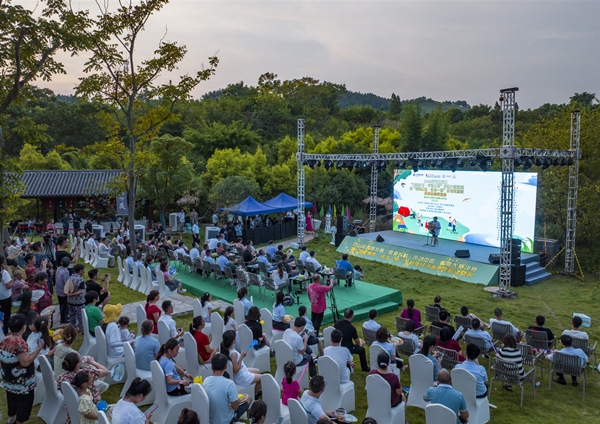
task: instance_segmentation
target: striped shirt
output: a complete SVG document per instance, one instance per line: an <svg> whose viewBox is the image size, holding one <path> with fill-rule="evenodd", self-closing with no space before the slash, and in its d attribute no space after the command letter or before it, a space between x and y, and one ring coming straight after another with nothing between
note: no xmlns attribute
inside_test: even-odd
<svg viewBox="0 0 600 424"><path fill-rule="evenodd" d="M516 364L518 368L520 377L523 377L525 373L522 364L522 358L520 350L516 348L505 347L498 351L498 356L504 361Z"/></svg>

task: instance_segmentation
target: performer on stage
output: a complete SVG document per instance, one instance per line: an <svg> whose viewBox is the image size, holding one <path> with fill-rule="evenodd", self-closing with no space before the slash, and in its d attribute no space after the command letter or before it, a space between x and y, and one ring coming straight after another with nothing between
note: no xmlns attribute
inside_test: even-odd
<svg viewBox="0 0 600 424"><path fill-rule="evenodd" d="M436 215L433 219L433 221L429 223L429 230L431 231L433 239L432 241L432 245L434 246L438 246L438 237L441 229L441 225L438 221L438 219Z"/></svg>
<svg viewBox="0 0 600 424"><path fill-rule="evenodd" d="M325 217L326 219L325 229L325 233L331 233L331 215L329 211L328 211Z"/></svg>

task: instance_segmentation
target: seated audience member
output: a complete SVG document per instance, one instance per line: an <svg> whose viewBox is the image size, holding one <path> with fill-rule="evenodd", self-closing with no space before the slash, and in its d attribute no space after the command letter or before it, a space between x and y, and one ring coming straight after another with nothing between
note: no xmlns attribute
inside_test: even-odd
<svg viewBox="0 0 600 424"><path fill-rule="evenodd" d="M306 263L306 261L310 256L310 255L307 251L307 247L306 245L302 245L301 250L301 252L299 256L299 260L303 263Z"/></svg>
<svg viewBox="0 0 600 424"><path fill-rule="evenodd" d="M285 320L286 313L285 308L283 304L285 296L283 292L279 291L276 295L276 299L272 309L273 313L273 317L272 324L273 328L278 330L283 331L290 328L290 324Z"/></svg>
<svg viewBox="0 0 600 424"><path fill-rule="evenodd" d="M117 320L122 311L121 303L116 305L106 305L104 308L104 322L106 325L105 334L106 332L107 353L109 358L118 358L124 356L123 344L128 343L122 341L120 328L115 321Z"/></svg>
<svg viewBox="0 0 600 424"><path fill-rule="evenodd" d="M253 306L251 302L247 299L248 293L248 289L245 287L241 287L243 288L239 289L237 294L238 296L238 300L240 300L244 306L244 317L246 317L251 306L252 307Z"/></svg>
<svg viewBox="0 0 600 424"><path fill-rule="evenodd" d="M201 359L201 363L209 362L212 356L217 353L217 348L210 348L210 340L212 339L201 331L205 328L205 322L203 316L196 316L190 325L189 330L190 334L194 337L197 345L197 350L198 354Z"/></svg>
<svg viewBox="0 0 600 424"><path fill-rule="evenodd" d="M479 320L480 324L480 329L483 330L487 327L487 324L473 313L469 313L469 310L467 306L462 306L460 310L462 315L460 316L472 318L470 319L476 318Z"/></svg>
<svg viewBox="0 0 600 424"><path fill-rule="evenodd" d="M441 310L445 310L446 309L441 306L441 296L437 295L434 298L434 303L431 305L430 306L438 308L441 312Z"/></svg>
<svg viewBox="0 0 600 424"><path fill-rule="evenodd" d="M303 393L300 402L303 408L307 411L309 419L309 424L316 424L320 420L325 420L326 423L332 422L330 418L335 417L334 411L325 411L322 407L319 398L324 392L326 383L323 377L319 375L310 378L309 389Z"/></svg>
<svg viewBox="0 0 600 424"><path fill-rule="evenodd" d="M224 376L226 370L228 358L224 354L216 353L212 360L212 376L207 377L204 381L203 387L208 397L210 406L209 417L209 423L222 424L236 423L249 408L249 401L241 402L234 381Z"/></svg>
<svg viewBox="0 0 600 424"><path fill-rule="evenodd" d="M376 332L376 339L373 343L373 345L377 345L381 347L388 353L390 357L391 363L399 368L404 372L408 366L404 367L403 365L403 361L401 358L397 358L395 353L396 351L395 346L389 341L390 335L386 327L381 326Z"/></svg>
<svg viewBox="0 0 600 424"><path fill-rule="evenodd" d="M345 347L340 345L342 338L342 334L340 330L334 329L331 334L331 345L324 349L324 355L330 357L338 364L340 372L340 384L348 383L350 380L350 368L354 369L355 365L353 361L353 357L349 350Z"/></svg>
<svg viewBox="0 0 600 424"><path fill-rule="evenodd" d="M454 327L450 324L449 325L448 321L451 315L444 309L439 311L439 320L434 321L433 320L432 325L439 328L447 328L452 332L452 336L455 332L455 331Z"/></svg>
<svg viewBox="0 0 600 424"><path fill-rule="evenodd" d="M536 331L541 331L546 333L548 341L550 342L554 339L554 335L552 331L548 328L544 328L545 321L545 317L540 315L538 315L535 319L535 326L529 326L528 329Z"/></svg>
<svg viewBox="0 0 600 424"><path fill-rule="evenodd" d="M288 295L291 292L291 285L289 281L289 277L288 273L284 269L284 265L282 261L277 264L277 269L272 275L274 284L277 290L282 290L287 288Z"/></svg>
<svg viewBox="0 0 600 424"><path fill-rule="evenodd" d="M356 328L351 324L355 314L351 308L347 308L344 312L344 318L335 322L334 327L342 332L343 337L342 340L342 346L348 348L351 354L355 354L359 355L362 371L366 372L370 371L366 358L365 348L363 346L363 341L359 339Z"/></svg>
<svg viewBox="0 0 600 424"><path fill-rule="evenodd" d="M232 274L234 278L237 278L237 274L236 257L233 255L229 255L227 264L225 264L225 268L227 268L231 269Z"/></svg>
<svg viewBox="0 0 600 424"><path fill-rule="evenodd" d="M589 340L588 335L586 332L579 330L582 324L582 319L578 316L574 316L572 319L572 329L570 330L564 330L562 334L563 335L568 335L574 338L584 339Z"/></svg>
<svg viewBox="0 0 600 424"><path fill-rule="evenodd" d="M522 364L522 356L520 351L517 347L516 339L510 334L506 334L503 339L503 348L498 351L498 357L507 362L513 363L517 365L520 377L521 376L522 378L525 374ZM512 386L509 384L503 384L502 388L512 392Z"/></svg>
<svg viewBox="0 0 600 424"><path fill-rule="evenodd" d="M438 371L441 367L442 355L438 352L434 352L436 345L436 339L431 336L426 336L423 340L423 344L421 348L417 353L421 354L427 357L433 364L433 381L437 381L437 377Z"/></svg>
<svg viewBox="0 0 600 424"><path fill-rule="evenodd" d="M480 350L478 346L474 344L469 344L466 348L466 359L463 363L456 365L456 369L464 369L470 372L477 380L476 389L476 398L482 398L487 396L487 385L485 384L488 380L487 374L485 368L478 364L478 357L480 353Z"/></svg>
<svg viewBox="0 0 600 424"><path fill-rule="evenodd" d="M184 289L182 289L182 284L180 280L175 278L177 276L177 272L171 275L169 269L169 264L167 260L160 262L160 267L158 272L162 272L164 277L165 284L171 292L177 290L178 294L187 291Z"/></svg>
<svg viewBox="0 0 600 424"><path fill-rule="evenodd" d="M275 254L277 250L272 239L268 243L268 245L265 250L265 254L266 253L271 257L269 258L274 258Z"/></svg>
<svg viewBox="0 0 600 424"><path fill-rule="evenodd" d="M267 412L267 406L264 402L257 400L253 402L248 412L249 424L265 424Z"/></svg>
<svg viewBox="0 0 600 424"><path fill-rule="evenodd" d="M586 366L588 361L588 357L587 356L582 349L572 347L572 337L568 335L562 335L560 339L563 348L557 352L564 353L570 355L578 356L580 359L580 364L582 368ZM557 377L554 381L562 385L566 385L566 381L563 373L556 372ZM572 375L571 377L573 386L577 386L578 384L576 376ZM553 361L553 355L547 355L547 359Z"/></svg>
<svg viewBox="0 0 600 424"><path fill-rule="evenodd" d="M113 268L115 264L115 256L113 256L110 252L110 245L108 240L104 237L102 237L98 246L99 252L99 257L108 259L108 267Z"/></svg>
<svg viewBox="0 0 600 424"><path fill-rule="evenodd" d="M347 281L346 286L349 284L354 275L354 269L350 262L348 260L348 254L343 253L341 260L337 260L336 263L336 268L340 268L345 270L348 277L347 276Z"/></svg>
<svg viewBox="0 0 600 424"><path fill-rule="evenodd" d="M224 327L224 331L231 330L235 332L237 331L236 324L236 323L232 315L233 315L235 311L233 306L227 306L224 312L223 321ZM260 314L259 312L259 316L260 318Z"/></svg>
<svg viewBox="0 0 600 424"><path fill-rule="evenodd" d="M104 316L102 312L96 305L100 297L97 291L88 291L85 295L85 299L86 305L84 309L86 313L88 320L88 325L89 331L92 336L95 336L95 327L101 326L105 323Z"/></svg>
<svg viewBox="0 0 600 424"><path fill-rule="evenodd" d="M62 337L62 343L58 343L54 351L53 363L54 367L54 376L56 377L64 372L62 366L62 362L65 356L69 353L73 352L77 353L77 351L72 347L74 343L78 333L76 328L68 324L63 330L61 335Z"/></svg>
<svg viewBox="0 0 600 424"><path fill-rule="evenodd" d="M100 402L101 398L100 391L95 383L98 380L109 375L110 373L108 369L95 361L93 357L89 356L83 357L76 352L71 352L66 354L62 362L62 367L64 372L57 377L57 389L62 392L61 386L62 382L67 382L71 383L72 379L84 368L87 371L91 378L91 384L90 389L94 402L96 403ZM85 363L83 360L85 357Z"/></svg>
<svg viewBox="0 0 600 424"><path fill-rule="evenodd" d="M120 399L115 406L113 410L113 417L112 424L151 424L152 412L146 414L139 409L136 405L142 403L146 398L152 389L151 384L146 380L136 377L132 382L126 393L124 398Z"/></svg>
<svg viewBox="0 0 600 424"><path fill-rule="evenodd" d="M206 247L204 253L204 257L202 258L203 262L203 263L207 263L211 265L215 264L214 258L212 257L212 253L208 247Z"/></svg>
<svg viewBox="0 0 600 424"><path fill-rule="evenodd" d="M294 277L300 274L298 270L293 270L289 262L291 259L287 254L283 254L280 262L284 268L284 269L287 273L289 277Z"/></svg>
<svg viewBox="0 0 600 424"><path fill-rule="evenodd" d="M247 315L247 319L244 324L252 331L253 339L258 341L258 345L254 346L254 349L257 350L265 346L271 347L269 341L265 333L263 333L262 326L260 322L260 311L257 306L252 306L249 310Z"/></svg>
<svg viewBox="0 0 600 424"><path fill-rule="evenodd" d="M438 374L438 382L434 386L429 388L423 397L424 400L433 404L441 404L449 408L456 414L457 418L456 423L459 424L462 422L466 423L469 415L464 397L462 393L454 389L451 385L451 379L450 374L446 369L442 369Z"/></svg>
<svg viewBox="0 0 600 424"><path fill-rule="evenodd" d="M377 331L381 326L380 324L376 322L376 317L377 319L378 314L376 309L371 309L368 314L369 320L364 322L363 325L363 329L365 329L373 331Z"/></svg>
<svg viewBox="0 0 600 424"><path fill-rule="evenodd" d="M158 322L162 321L166 323L168 327L170 332L169 337L174 338L180 338L183 334L183 329L177 329L175 321L172 316L174 309L171 300L166 300L162 302L162 307L163 313L158 320Z"/></svg>
<svg viewBox="0 0 600 424"><path fill-rule="evenodd" d="M511 323L509 321L503 320L503 313L500 308L496 308L494 311L495 318L491 318L489 321L489 325L491 328L494 323L497 323L505 325L509 325L511 328L511 333L519 343L523 336L523 332L519 330Z"/></svg>
<svg viewBox="0 0 600 424"><path fill-rule="evenodd" d="M176 249L175 248L175 253L178 258L181 259L189 256L189 254L185 246L184 242L179 242Z"/></svg>
<svg viewBox="0 0 600 424"><path fill-rule="evenodd" d="M457 341L452 338L453 334L451 330L446 327L441 330L439 339L437 337L437 346L442 348L456 351L458 354L459 362L463 362L465 359L462 352L460 345Z"/></svg>
<svg viewBox="0 0 600 424"><path fill-rule="evenodd" d="M133 346L136 362L136 368L141 370L150 371L150 363L157 358L156 356L160 348L160 344L156 338L151 335L155 324L150 320L143 320L141 327L141 335L134 340Z"/></svg>
<svg viewBox="0 0 600 424"><path fill-rule="evenodd" d="M178 419L177 424L200 424L200 422L199 417L197 412L191 409L185 408L183 408L180 414Z"/></svg>
<svg viewBox="0 0 600 424"><path fill-rule="evenodd" d="M410 319L415 323L416 330L422 326L421 321L421 314L419 310L414 308L415 303L413 299L407 299L407 308L404 309L401 314L401 318Z"/></svg>
<svg viewBox="0 0 600 424"><path fill-rule="evenodd" d="M189 386L194 377L176 365L174 358L178 355L180 347L179 343L176 339L172 338L160 347L156 357L165 375L165 381L167 393L170 396L180 396L186 394L185 387ZM152 382L155 383L160 384L160 382ZM182 375L184 379L181 378Z"/></svg>
<svg viewBox="0 0 600 424"><path fill-rule="evenodd" d="M245 265L250 265L256 263L251 249L251 245L248 244L245 249L242 253L242 258L244 261Z"/></svg>
<svg viewBox="0 0 600 424"><path fill-rule="evenodd" d="M224 250L222 250L219 254L218 258L217 259L217 263L222 271L224 271L225 265L226 267L229 262L229 260L227 256L227 252Z"/></svg>
<svg viewBox="0 0 600 424"><path fill-rule="evenodd" d="M13 277L11 289L11 302L14 304L19 296L24 292L31 289L23 279L23 275L22 271L17 269L13 271ZM61 319L63 316L63 310L67 311L66 310L66 306L61 305ZM8 322L9 318L7 319L8 314L5 314L5 321ZM65 296L58 296L58 292L56 297L59 297L59 303L61 297L67 297ZM0 257L0 264L3 259L4 258ZM64 315L67 316L66 312ZM66 318L65 321L66 324Z"/></svg>
<svg viewBox="0 0 600 424"><path fill-rule="evenodd" d="M99 276L99 270L95 268L88 271L89 280L86 283L86 292L92 291L96 291L99 295L99 299L96 304L96 306L103 306L108 304L110 300L111 295L108 290L109 288L110 276L109 274L105 274L98 284Z"/></svg>
<svg viewBox="0 0 600 424"><path fill-rule="evenodd" d="M318 272L322 267L318 261L316 259L316 253L314 250L310 252L309 256L306 260L305 263L312 263L314 267L315 272Z"/></svg>
<svg viewBox="0 0 600 424"><path fill-rule="evenodd" d="M235 348L236 337L234 332L230 330L223 333L223 339L220 347L220 351L225 357L231 361L233 370L233 380L238 386L247 387L255 383L255 393L258 393L262 377L259 369L253 368L247 368L242 359L248 354L245 345L241 355ZM214 368L214 356L211 362Z"/></svg>
<svg viewBox="0 0 600 424"><path fill-rule="evenodd" d="M391 408L398 406L402 402L407 402L402 390L399 377L394 373L389 370L390 362L390 358L387 352L380 352L377 357L378 368L370 371L369 375L374 374L381 376L390 386L391 390Z"/></svg>
<svg viewBox="0 0 600 424"><path fill-rule="evenodd" d="M307 362L309 365L309 372L311 376L315 376L317 373L313 358L307 351L309 349L307 345L308 335L306 334L300 335L303 333L305 325L305 320L301 317L297 317L292 328L288 328L284 333L282 339L292 347L292 357L294 362L297 367L305 365Z"/></svg>
<svg viewBox="0 0 600 424"><path fill-rule="evenodd" d="M293 361L288 361L284 366L284 377L282 381L282 397L281 401L283 405L288 405L288 399L294 399L298 400L298 396L302 394L303 390L301 389L298 381L294 379L296 371L296 366Z"/></svg>
<svg viewBox="0 0 600 424"><path fill-rule="evenodd" d="M274 268L269 261L266 256L266 253L263 251L265 250L260 249L258 253L258 256L256 261L259 263L263 263L266 267L268 271L272 271Z"/></svg>
<svg viewBox="0 0 600 424"><path fill-rule="evenodd" d="M415 330L415 325L414 321L408 321L406 325L405 326L404 331L399 334L399 336L403 339L408 339L412 340L414 344L418 349L422 346L422 342L414 332Z"/></svg>
<svg viewBox="0 0 600 424"><path fill-rule="evenodd" d="M471 321L472 328L465 332L465 336L478 337L484 339L487 350L486 354L493 350L493 344L491 336L485 331L481 328L481 324L478 318L473 318Z"/></svg>
<svg viewBox="0 0 600 424"><path fill-rule="evenodd" d="M211 323L211 315L213 310L213 306L211 302L212 298L210 293L209 292L205 292L201 297L200 301L201 307L201 315L204 319L205 323Z"/></svg>
<svg viewBox="0 0 600 424"><path fill-rule="evenodd" d="M322 354L322 344L317 335L312 320L308 318L307 313L308 312L306 306L302 305L298 307L298 316L304 318L305 322L305 331L309 336L307 344L310 346L317 344L320 354Z"/></svg>

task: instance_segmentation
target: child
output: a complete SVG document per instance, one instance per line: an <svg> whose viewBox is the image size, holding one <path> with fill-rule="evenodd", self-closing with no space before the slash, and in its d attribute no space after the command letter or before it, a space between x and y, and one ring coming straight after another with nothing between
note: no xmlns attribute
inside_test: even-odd
<svg viewBox="0 0 600 424"><path fill-rule="evenodd" d="M40 355L51 356L54 354L53 341L49 334L48 318L45 316L37 316L33 322L34 329L27 338L27 343L30 353L35 351L38 346L38 342L41 338L45 344L39 354ZM37 358L34 361L36 367L40 366Z"/></svg>
<svg viewBox="0 0 600 424"><path fill-rule="evenodd" d="M233 306L228 306L225 310L223 319L224 327L224 331L230 330L235 331L237 331L236 327L236 323L232 316L234 314L234 310Z"/></svg>
<svg viewBox="0 0 600 424"><path fill-rule="evenodd" d="M81 371L72 378L71 383L76 390L79 398L79 403L78 410L81 415L80 424L98 424L98 407L94 403L92 395L89 389L90 385L91 385L89 373L86 371ZM112 421L112 413L113 405L109 405L105 411L109 420ZM104 402L100 401L98 405Z"/></svg>
<svg viewBox="0 0 600 424"><path fill-rule="evenodd" d="M128 328L129 322L130 322L129 318L125 316L122 316L118 319L117 324L119 327L122 342L131 342L135 340L135 334L131 331Z"/></svg>
<svg viewBox="0 0 600 424"><path fill-rule="evenodd" d="M30 288L27 284L23 279L23 272L20 270L15 270L13 273L13 284L11 289L12 291L12 298L13 306L18 306L14 303L17 302L17 298L22 294L23 290L30 290Z"/></svg>
<svg viewBox="0 0 600 424"><path fill-rule="evenodd" d="M288 399L294 399L298 400L300 395L302 394L302 390L300 388L299 382L293 379L296 372L296 364L292 361L288 361L284 366L284 377L282 381L282 404L288 406Z"/></svg>
<svg viewBox="0 0 600 424"><path fill-rule="evenodd" d="M206 324L210 324L211 322L211 315L213 307L211 302L212 298L209 292L205 292L202 296L200 300L201 306L202 307L201 312L202 317L203 317Z"/></svg>

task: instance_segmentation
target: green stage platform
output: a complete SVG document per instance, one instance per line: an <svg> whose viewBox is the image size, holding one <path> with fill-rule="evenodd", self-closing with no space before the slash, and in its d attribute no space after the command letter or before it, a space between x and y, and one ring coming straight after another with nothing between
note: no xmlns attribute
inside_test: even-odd
<svg viewBox="0 0 600 424"><path fill-rule="evenodd" d="M397 311L398 306L402 304L402 295L401 291L358 280L356 286L348 289L338 286L334 287L336 302L341 317L344 309L350 307L355 311L355 320L363 320L367 318L369 309L377 309L379 314ZM177 278L181 279L183 287L191 293L199 297L206 291L210 292L213 299L219 299L231 303L238 297L227 278L222 286L222 280L216 279L204 278L198 274L186 273L181 266ZM271 310L274 302L274 292L266 291L263 300L256 286L249 287L250 296L253 296L254 305L260 308L267 308ZM310 310L310 303L307 295L305 291L300 297L300 305L304 305ZM325 314L323 323L327 324L333 322L332 311L328 309ZM297 317L297 302L294 306L286 307L286 313ZM331 301L328 297L326 305L331 306Z"/></svg>

